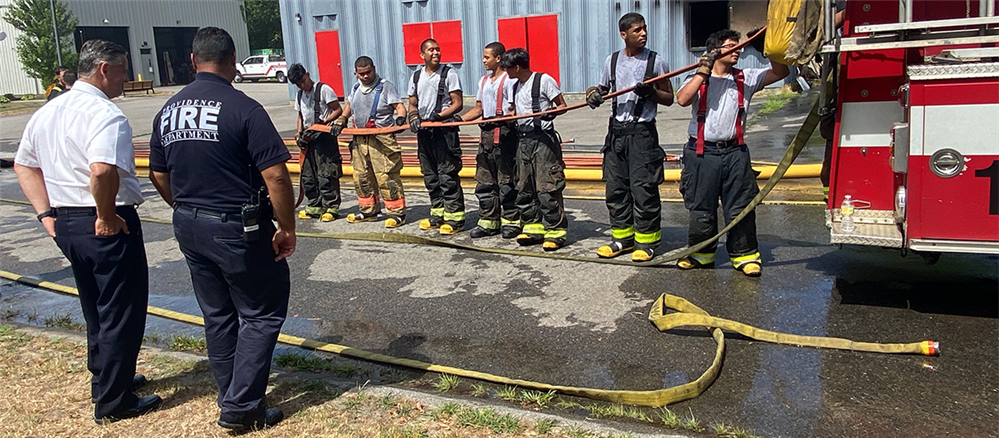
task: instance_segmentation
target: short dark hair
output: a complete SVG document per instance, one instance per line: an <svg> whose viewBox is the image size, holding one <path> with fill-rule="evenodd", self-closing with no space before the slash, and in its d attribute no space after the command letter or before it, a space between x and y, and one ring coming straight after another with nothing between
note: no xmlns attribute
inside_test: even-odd
<svg viewBox="0 0 999 438"><path fill-rule="evenodd" d="M77 74L75 71L69 70L64 73L63 80L64 81L66 85L71 86L76 82L77 78Z"/></svg>
<svg viewBox="0 0 999 438"><path fill-rule="evenodd" d="M618 22L620 31L624 32L630 29L632 25L638 22L645 22L645 18L641 14L634 12L630 12L621 17Z"/></svg>
<svg viewBox="0 0 999 438"><path fill-rule="evenodd" d="M58 76L60 73L71 70L67 67L63 66L59 66L56 70L55 72L55 76Z"/></svg>
<svg viewBox="0 0 999 438"><path fill-rule="evenodd" d="M491 42L484 47L490 50L494 57L499 57L503 55L506 51L505 47L502 43L498 42Z"/></svg>
<svg viewBox="0 0 999 438"><path fill-rule="evenodd" d="M301 63L293 63L289 68L287 72L287 78L291 83L296 84L301 81L307 72L304 67Z"/></svg>
<svg viewBox="0 0 999 438"><path fill-rule="evenodd" d="M355 60L354 67L355 69L370 66L374 66L373 60L367 56L360 56Z"/></svg>
<svg viewBox="0 0 999 438"><path fill-rule="evenodd" d="M80 49L78 67L79 76L84 77L89 77L93 75L101 63L105 62L112 65L119 65L126 62L127 50L117 43L98 39L93 39L85 42Z"/></svg>
<svg viewBox="0 0 999 438"><path fill-rule="evenodd" d="M522 48L513 48L502 54L500 61L501 68L508 69L518 66L522 68L529 69L530 63L530 58L528 52Z"/></svg>
<svg viewBox="0 0 999 438"><path fill-rule="evenodd" d="M728 29L724 29L711 34L706 41L706 48L709 52L716 49L720 49L724 45L725 41L732 40L738 42L741 38L741 34L736 31Z"/></svg>
<svg viewBox="0 0 999 438"><path fill-rule="evenodd" d="M432 42L439 45L439 44L435 39L431 38L427 38L421 43L420 48L420 52L422 53L426 48L427 44Z"/></svg>
<svg viewBox="0 0 999 438"><path fill-rule="evenodd" d="M213 64L221 64L227 61L235 52L235 47L233 39L228 32L223 29L215 27L203 27L197 31L193 40L192 47L192 53L196 62L201 62Z"/></svg>

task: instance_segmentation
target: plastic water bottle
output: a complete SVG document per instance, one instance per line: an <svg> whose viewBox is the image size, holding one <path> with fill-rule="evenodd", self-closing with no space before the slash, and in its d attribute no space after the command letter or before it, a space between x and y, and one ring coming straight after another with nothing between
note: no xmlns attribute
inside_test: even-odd
<svg viewBox="0 0 999 438"><path fill-rule="evenodd" d="M841 205L841 230L846 233L852 233L856 228L853 215L855 211L854 202L851 198L851 195L845 195L844 199Z"/></svg>

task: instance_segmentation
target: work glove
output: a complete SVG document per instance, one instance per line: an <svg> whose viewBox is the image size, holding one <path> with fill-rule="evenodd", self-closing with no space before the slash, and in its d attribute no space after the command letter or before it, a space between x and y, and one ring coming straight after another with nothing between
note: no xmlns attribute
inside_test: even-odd
<svg viewBox="0 0 999 438"><path fill-rule="evenodd" d="M557 114L553 113L546 113L539 116L540 120L545 121L551 121L555 119Z"/></svg>
<svg viewBox="0 0 999 438"><path fill-rule="evenodd" d="M455 114L451 116L450 116L443 120L445 122L461 122L465 121L460 117L462 116Z"/></svg>
<svg viewBox="0 0 999 438"><path fill-rule="evenodd" d="M479 126L482 130L489 131L494 130L497 126L497 124L492 122L486 122L484 123L480 123Z"/></svg>
<svg viewBox="0 0 999 438"><path fill-rule="evenodd" d="M401 126L405 124L406 122L406 120L404 116L397 116L394 120L395 125L397 126Z"/></svg>
<svg viewBox="0 0 999 438"><path fill-rule="evenodd" d="M302 132L298 132L295 136L295 140L297 145L300 149L304 149L306 148L308 143L303 137Z"/></svg>
<svg viewBox="0 0 999 438"><path fill-rule="evenodd" d="M636 95L642 98L648 98L652 96L656 93L656 87L652 84L648 84L643 82L639 82L635 87L634 91Z"/></svg>
<svg viewBox="0 0 999 438"><path fill-rule="evenodd" d="M714 62L720 51L719 49L715 49L702 55L699 61L699 65L696 72L698 74L702 74L710 77Z"/></svg>
<svg viewBox="0 0 999 438"><path fill-rule="evenodd" d="M599 87L593 86L587 89L585 93L585 98L586 102L591 109L595 109L605 101L600 91Z"/></svg>
<svg viewBox="0 0 999 438"><path fill-rule="evenodd" d="M347 122L347 118L343 116L339 116L331 125L330 134L336 137L340 135L345 126Z"/></svg>
<svg viewBox="0 0 999 438"><path fill-rule="evenodd" d="M408 116L409 128L412 133L417 133L420 128L420 120L419 115L417 111L409 111Z"/></svg>
<svg viewBox="0 0 999 438"><path fill-rule="evenodd" d="M440 113L433 113L428 120L434 122L441 122L443 119Z"/></svg>
<svg viewBox="0 0 999 438"><path fill-rule="evenodd" d="M752 38L759 32L760 34L761 28L757 28L752 30L747 33L747 38L752 39L750 44L753 48L760 52L761 54L764 53L764 49L766 34L766 30L764 29L762 30L763 34L753 39Z"/></svg>

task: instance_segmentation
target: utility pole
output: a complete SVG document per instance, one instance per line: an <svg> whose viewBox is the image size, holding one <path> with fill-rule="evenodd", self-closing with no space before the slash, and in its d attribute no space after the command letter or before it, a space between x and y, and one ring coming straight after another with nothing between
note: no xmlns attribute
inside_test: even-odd
<svg viewBox="0 0 999 438"><path fill-rule="evenodd" d="M50 4L52 20L53 24L53 29L57 54L57 58L59 66L63 65L61 57L61 48L59 39L60 39L58 31L55 11L54 0L50 0Z"/></svg>

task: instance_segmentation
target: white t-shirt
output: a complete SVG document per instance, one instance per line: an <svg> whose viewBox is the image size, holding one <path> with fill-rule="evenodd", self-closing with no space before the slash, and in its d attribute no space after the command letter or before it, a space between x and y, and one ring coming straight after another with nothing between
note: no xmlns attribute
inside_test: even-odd
<svg viewBox="0 0 999 438"><path fill-rule="evenodd" d="M320 95L320 115L321 121L314 121L315 109L315 103L313 99L313 95L316 88L320 83L315 81L312 91L300 91L300 99L296 98L295 109L301 114L304 128L316 123L320 123L333 111L329 107L329 103L337 101L338 97L332 87L324 83Z"/></svg>
<svg viewBox="0 0 999 438"><path fill-rule="evenodd" d="M647 63L651 50L645 48L642 52L633 57L626 56L623 50L619 53L616 70L616 90L631 87L644 80ZM616 97L618 113L615 118L621 122L629 122L634 120L633 114L634 108L639 98L633 91ZM655 119L657 112L657 104L653 98L647 98L639 118L638 122L647 122ZM659 76L670 70L663 56L657 53L654 63L653 76ZM605 87L610 88L610 71L612 55L606 58L602 72L600 84Z"/></svg>
<svg viewBox="0 0 999 438"><path fill-rule="evenodd" d="M541 74L539 105L541 112L555 107L553 100L562 94L556 82L550 75L542 73L535 72L528 78L526 82L515 84L514 99L514 110L517 115L533 113L532 90L535 76ZM518 125L531 125L535 122L533 118L517 119ZM553 129L553 121L541 121L541 127L545 130L549 130Z"/></svg>
<svg viewBox="0 0 999 438"><path fill-rule="evenodd" d="M487 119L497 117L509 111L509 104L512 100L513 87L517 80L507 76L506 72L501 72L498 77L493 80L492 74L483 75L484 82L480 78L480 85L475 100L482 103L483 119ZM498 116L497 111L497 93L502 93L500 98L501 106ZM502 91L500 88L501 81L503 86Z"/></svg>
<svg viewBox="0 0 999 438"><path fill-rule="evenodd" d="M96 203L91 192L90 179L91 175L90 164L103 163L117 166L119 177L119 186L115 201L116 206L140 204L144 201L135 171L135 160L131 126L122 111L99 89L83 81L77 81L73 88L39 108L30 119L24 130L15 159L16 163L25 167L41 168L51 207L95 207Z"/></svg>
<svg viewBox="0 0 999 438"><path fill-rule="evenodd" d="M389 80L384 80L382 86L382 90L377 103L375 117L375 126L380 128L385 127L394 126L394 117L396 113L394 105L401 103L401 98L396 87ZM364 127L371 115L372 102L376 92L373 88L369 93L365 94L358 85L347 97L347 101L350 103L352 115L356 127Z"/></svg>
<svg viewBox="0 0 999 438"><path fill-rule="evenodd" d="M705 125L705 140L712 142L733 140L736 136L736 122L739 110L737 86L733 75L729 74L724 77L710 77L707 89L708 102ZM764 88L764 81L769 68L743 69L744 77L744 107L748 110L753 94ZM688 127L688 133L690 137L696 138L698 125L697 116L700 95L698 91L690 105L692 117ZM684 86L692 80L693 75L689 75L684 82ZM748 116L742 120L744 127Z"/></svg>
<svg viewBox="0 0 999 438"><path fill-rule="evenodd" d="M415 73L409 77L407 88L408 92L408 96L417 96L418 111L421 120L427 120L431 117L435 110L440 80L440 73L444 67L442 64L435 72L431 73L427 71L425 67L420 67L419 88L419 94L414 86L413 77ZM446 87L447 93L443 96L441 110L442 111L451 105L452 101L450 96L450 92L457 91L461 92L461 86L457 69L450 68L446 80Z"/></svg>

